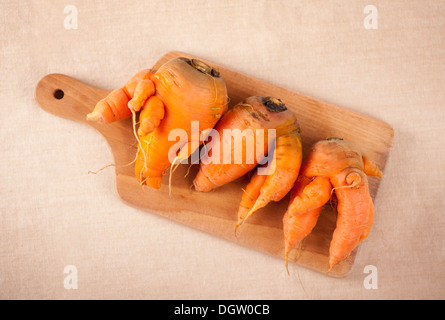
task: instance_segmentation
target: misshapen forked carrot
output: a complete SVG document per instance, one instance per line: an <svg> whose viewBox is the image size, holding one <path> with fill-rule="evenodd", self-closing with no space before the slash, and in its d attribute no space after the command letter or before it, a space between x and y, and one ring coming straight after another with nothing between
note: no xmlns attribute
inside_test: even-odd
<svg viewBox="0 0 445 320"><path fill-rule="evenodd" d="M226 86L224 81L216 70L199 60L184 58L174 58L163 65L156 71L144 71L134 76L125 87L114 91L102 101L98 103L87 119L102 122L109 122L128 117L139 111L139 127L137 131L138 147L135 169L135 174L140 184L146 184L154 188L160 188L162 176L167 169L172 166L171 156L173 151L180 161L185 159L199 147L200 141L192 141L192 126L196 125L200 136L202 132L213 128L220 118L226 112L228 105L228 99ZM185 141L173 139L168 135L176 129L180 129L184 133Z"/></svg>
<svg viewBox="0 0 445 320"><path fill-rule="evenodd" d="M288 271L288 256L292 249L297 248L305 237L310 234L315 226L323 206L330 198L332 186L328 178L324 177L316 177L312 179L308 178L303 171L299 177L291 193L290 204L283 218L283 226L285 246L285 266Z"/></svg>
<svg viewBox="0 0 445 320"><path fill-rule="evenodd" d="M218 133L219 139L212 139L208 146L210 150L208 155L213 158L215 152L219 152L219 163L206 163L205 157L201 163L200 169L194 181L195 189L199 191L210 191L237 179L252 170L264 160L264 155L274 154L269 158L269 168L260 174L256 173L244 191L239 211L239 225L245 221L252 214L272 201L279 201L290 191L298 175L302 158L302 148L300 138L300 129L295 115L278 99L270 97L253 96L238 104L226 113L215 128ZM237 162L235 158L237 145L236 140L240 138L240 134L248 132L244 135L246 141L242 146L242 160ZM230 143L230 161L224 161L225 152L224 147L228 140ZM238 135L227 136L227 130L238 130ZM270 139L271 130L275 130L275 139ZM247 142L249 138L254 148L249 148ZM263 152L258 153L258 148L262 148ZM254 156L251 162L249 156Z"/></svg>
<svg viewBox="0 0 445 320"><path fill-rule="evenodd" d="M372 199L369 193L367 175L380 177L384 175L373 162L359 153L353 145L339 138L331 138L319 142L314 145L302 168L300 176L293 190L293 194L287 211L283 218L286 264L288 255L291 249L296 247L312 230L316 223L320 212L324 204L330 199L331 194L334 190L338 199L337 212L337 225L331 243L329 253L329 271L337 264L347 258L357 245L367 237L371 229L374 213L374 207Z"/></svg>

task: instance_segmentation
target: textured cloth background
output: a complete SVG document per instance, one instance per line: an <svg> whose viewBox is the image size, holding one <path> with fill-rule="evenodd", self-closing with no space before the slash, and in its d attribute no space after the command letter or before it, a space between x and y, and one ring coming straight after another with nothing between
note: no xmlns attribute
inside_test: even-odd
<svg viewBox="0 0 445 320"><path fill-rule="evenodd" d="M0 5L0 124L0 299L144 298L149 299L358 299L445 298L445 198L445 140L443 132L445 124L445 1L361 1L326 0L304 1L107 1L76 0L30 1L1 0ZM333 279L303 268L293 269L289 277L281 260L250 250L127 206L116 195L112 168L94 176L87 173L113 161L104 139L91 128L48 114L39 108L33 95L38 79L49 73L64 73L99 88L110 89L120 86L138 70L152 66L164 53L174 50L182 51L216 62L233 69L388 122L395 129L395 141L376 200L376 216L373 231L360 248L352 272L344 279ZM370 3L378 7L378 30L366 30L364 7ZM78 30L64 29L64 7L74 5L78 11ZM74 265L78 272L78 290L64 289L64 267ZM367 290L364 285L366 265L374 265L378 271L378 289Z"/></svg>

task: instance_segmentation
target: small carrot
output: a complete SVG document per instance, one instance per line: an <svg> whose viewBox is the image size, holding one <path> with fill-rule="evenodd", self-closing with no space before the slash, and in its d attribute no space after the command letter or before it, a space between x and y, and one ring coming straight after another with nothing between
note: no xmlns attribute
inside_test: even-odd
<svg viewBox="0 0 445 320"><path fill-rule="evenodd" d="M283 218L286 266L289 251L294 248L311 232L317 221L320 212L324 204L330 199L330 195L334 190L338 200L337 211L337 225L331 243L329 253L329 271L337 264L347 258L355 247L368 236L373 222L374 206L369 191L367 175L380 177L384 175L373 162L359 153L352 144L338 138L331 138L316 143L305 161L298 181L294 187L290 203L287 211Z"/></svg>
<svg viewBox="0 0 445 320"><path fill-rule="evenodd" d="M247 216L255 204L261 192L261 188L264 184L267 177L267 175L259 175L257 170L256 171L243 193L238 213L238 225L240 225Z"/></svg>
<svg viewBox="0 0 445 320"><path fill-rule="evenodd" d="M272 97L253 96L238 104L226 113L215 128L219 135L220 139L213 139L209 145L209 155L213 155L214 149L220 153L220 163L206 163L205 159L201 162L200 169L194 181L195 190L204 192L212 190L237 179L255 168L265 159L265 155L273 154L273 159L269 165L269 170L264 177L259 177L257 172L247 186L241 201L238 226L256 211L265 206L271 201L279 201L290 191L298 175L302 158L302 150L299 125L295 116L280 100ZM236 137L226 135L227 130L235 130L239 129L238 134L245 132L251 132L251 143L255 146L249 150L247 143L242 145L242 161L236 163L234 157L236 145ZM224 147L226 141L231 141L231 152L232 157L229 162L224 163ZM262 157L249 160L250 155L258 155L258 147L263 149ZM271 130L275 130L276 139L268 139L271 134Z"/></svg>
<svg viewBox="0 0 445 320"><path fill-rule="evenodd" d="M133 98L136 87L139 82L146 79L150 79L152 75L152 71L147 69L141 71L136 74L126 83L124 87L114 90L97 103L93 111L87 115L87 120L102 123L109 123L131 117L132 113L128 106L128 102Z"/></svg>
<svg viewBox="0 0 445 320"><path fill-rule="evenodd" d="M222 115L227 111L228 103L227 88L218 71L201 61L182 57L169 60L156 71L143 71L134 76L123 88L115 90L103 100L98 103L92 113L88 116L88 120L103 122L115 121L133 115L133 122L135 134L138 140L138 149L136 157L135 174L139 182L158 189L161 187L161 179L167 169L174 164L170 161L171 151L175 152L178 160L187 159L199 146L201 141L192 142L192 122L198 123L199 134L214 127ZM175 129L181 129L185 131L188 141L170 141L169 134ZM139 112L139 127L136 134L135 123L135 112ZM175 146L178 150L170 150Z"/></svg>
<svg viewBox="0 0 445 320"><path fill-rule="evenodd" d="M283 218L283 226L285 245L285 266L288 271L288 257L291 250L298 247L303 239L310 234L315 226L323 206L329 199L332 187L328 178L322 177L309 178L302 172L297 181L291 193L290 204Z"/></svg>

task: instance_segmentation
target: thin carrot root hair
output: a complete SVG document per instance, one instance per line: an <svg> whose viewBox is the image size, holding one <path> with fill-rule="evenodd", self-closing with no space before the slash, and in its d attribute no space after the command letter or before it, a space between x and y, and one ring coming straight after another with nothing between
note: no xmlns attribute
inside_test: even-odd
<svg viewBox="0 0 445 320"><path fill-rule="evenodd" d="M172 176L183 160L187 159L189 158L179 157L181 156L176 156L172 162L170 167L169 180L169 197L172 198L172 190L171 186L172 182ZM176 164L176 161L178 160L180 161ZM190 170L192 163L189 168ZM174 168L175 163L176 165Z"/></svg>
<svg viewBox="0 0 445 320"><path fill-rule="evenodd" d="M149 177L147 177L144 179L142 179L142 172L146 169L147 157L146 153L139 138L136 127L137 122L136 117L136 112L131 108L130 108L132 115L132 123L133 133L137 141L138 145L138 149L140 149L143 155L144 161L144 166L142 171L141 169L140 178L139 176L140 184L142 186ZM136 155L134 161L136 161L138 157L138 152L136 152Z"/></svg>
<svg viewBox="0 0 445 320"><path fill-rule="evenodd" d="M339 202L335 199L333 200L332 194L333 196L333 191L331 191L331 195L329 199L330 206L333 211L336 212L336 206L338 203Z"/></svg>
<svg viewBox="0 0 445 320"><path fill-rule="evenodd" d="M289 258L289 254L292 252L297 252L296 257L296 262L300 258L302 250L302 246L304 241L304 239L300 241L296 247L285 247L285 265L287 273L290 275L288 267Z"/></svg>
<svg viewBox="0 0 445 320"><path fill-rule="evenodd" d="M331 199L334 191L338 189L345 189L358 187L358 184L359 186L361 180L360 176L356 173L353 172L346 176L346 181L348 184L349 185L344 186L334 187L331 189L330 199ZM353 178L352 176L358 176L359 180ZM350 179L353 182L349 184Z"/></svg>
<svg viewBox="0 0 445 320"><path fill-rule="evenodd" d="M195 162L191 163L184 177L185 178L189 175L191 167L195 164L199 163L200 159L200 157L198 157L198 158ZM206 144L204 141L203 146L204 150L205 148L205 153L203 154L207 154L208 151L207 150ZM198 151L199 153L199 150Z"/></svg>
<svg viewBox="0 0 445 320"><path fill-rule="evenodd" d="M88 171L89 174L97 174L105 169L109 167L125 167L129 166L133 164L137 161L137 156L138 158L137 151L135 157L135 158L130 162L126 164L120 165L113 163L106 165L98 170L96 171ZM133 132L137 140L138 144L138 146L141 146L141 143L136 132L136 124L137 126L136 117L136 113L131 108L132 116ZM144 156L145 158L145 153Z"/></svg>
<svg viewBox="0 0 445 320"><path fill-rule="evenodd" d="M296 261L300 258L302 250L302 244L304 240L302 240L298 245L297 247L286 251L285 254L285 265L287 273L290 277L290 274L288 266L288 256L291 251L297 250L297 254ZM306 291L300 276L298 265L295 262L295 267L297 275L298 280L303 291L307 296L307 291Z"/></svg>
<svg viewBox="0 0 445 320"><path fill-rule="evenodd" d="M169 181L168 185L169 191L169 197L172 198L172 190L171 186L172 180L172 176L174 172L178 167L180 163L180 160L179 163L173 169L173 167L178 159L182 159L178 156L176 156L171 164L170 168L169 177Z"/></svg>
<svg viewBox="0 0 445 320"><path fill-rule="evenodd" d="M137 133L136 126L137 126L136 113L133 109L130 109L132 114L132 123L133 133L138 143L138 147L140 147L143 152L142 144ZM143 151L144 157L144 161L146 158L146 156L144 152ZM137 156L136 157L137 159Z"/></svg>
<svg viewBox="0 0 445 320"><path fill-rule="evenodd" d="M126 164L120 165L113 163L106 165L103 167L95 171L88 171L88 174L97 174L105 169L109 167L126 167L131 165L136 162L137 158L137 154L134 159L130 162Z"/></svg>
<svg viewBox="0 0 445 320"><path fill-rule="evenodd" d="M334 187L332 188L330 198L332 198L332 196L335 190L339 189L352 188L356 187L357 185L357 184L354 180L354 183L350 185L344 186Z"/></svg>
<svg viewBox="0 0 445 320"><path fill-rule="evenodd" d="M109 167L124 167L129 166L135 163L137 159L138 156L136 152L135 158L130 162L126 164L119 165L114 163L109 164L95 171L88 171L88 174L97 174L105 169ZM136 127L138 123L136 120L136 115L135 111L131 109L132 115L132 123L134 136L136 137L137 143L140 148L141 146L141 150L143 149L139 138L137 134ZM145 158L146 158L145 154L143 151L144 157Z"/></svg>
<svg viewBox="0 0 445 320"><path fill-rule="evenodd" d="M295 268L297 272L297 276L302 289L306 296L308 296L307 291L306 291L302 281L301 278L299 271L299 269L296 265Z"/></svg>
<svg viewBox="0 0 445 320"><path fill-rule="evenodd" d="M185 175L184 174L184 178L185 178L189 175L191 168L194 164L197 164L195 163L197 162L193 163L190 164Z"/></svg>

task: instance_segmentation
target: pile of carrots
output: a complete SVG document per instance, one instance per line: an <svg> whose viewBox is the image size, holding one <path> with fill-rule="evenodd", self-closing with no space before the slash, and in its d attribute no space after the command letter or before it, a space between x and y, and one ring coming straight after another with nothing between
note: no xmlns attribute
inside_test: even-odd
<svg viewBox="0 0 445 320"><path fill-rule="evenodd" d="M372 160L363 155L351 143L340 138L330 138L315 143L303 161L303 155L299 124L295 116L280 99L273 97L253 96L230 108L226 85L219 72L207 64L197 59L176 58L167 62L157 70L144 70L136 74L121 88L115 90L97 104L86 119L102 123L109 123L131 117L133 121L133 132L139 145L135 159L135 175L140 184L159 189L163 175L170 167L170 174L175 166L201 148L205 148L204 157L223 157L223 130L252 130L255 148L262 148L265 157L248 162L249 154L244 149L240 163L219 161L215 162L201 161L199 171L194 180L194 189L199 192L207 192L231 182L247 174L251 174L251 179L243 191L238 212L238 221L234 228L239 228L249 217L272 201L280 201L290 192L290 200L287 211L283 213L283 226L286 268L290 251L299 247L304 238L313 230L323 206L336 194L337 225L329 248L329 270L348 257L358 244L368 236L373 222L374 206L369 191L367 176L383 177L382 173ZM188 140L179 143L168 138L172 130L181 129L191 137L192 123L199 123L199 132L203 139L198 141ZM206 136L212 128L220 134L206 140ZM273 131L275 135L272 141L265 139Z"/></svg>

